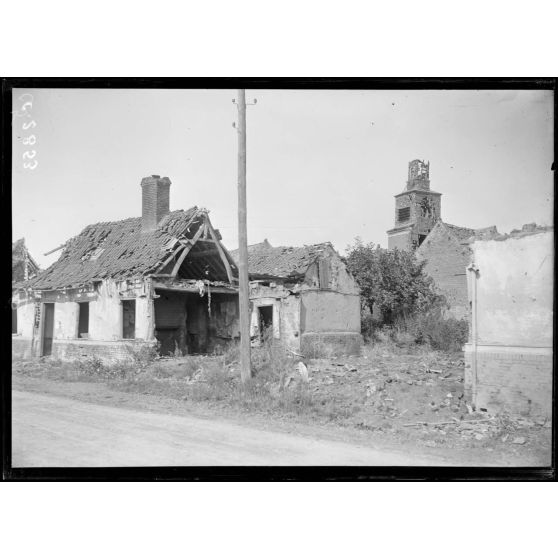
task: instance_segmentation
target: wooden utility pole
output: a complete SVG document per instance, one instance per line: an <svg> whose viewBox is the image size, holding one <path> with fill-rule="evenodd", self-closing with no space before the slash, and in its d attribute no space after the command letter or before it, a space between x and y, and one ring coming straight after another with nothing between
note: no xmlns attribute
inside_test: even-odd
<svg viewBox="0 0 558 558"><path fill-rule="evenodd" d="M239 300L240 322L240 358L241 378L244 383L251 377L250 336L250 315L249 292L248 261L247 234L246 174L246 110L245 89L239 89L237 101L238 111L238 234L239 256Z"/></svg>

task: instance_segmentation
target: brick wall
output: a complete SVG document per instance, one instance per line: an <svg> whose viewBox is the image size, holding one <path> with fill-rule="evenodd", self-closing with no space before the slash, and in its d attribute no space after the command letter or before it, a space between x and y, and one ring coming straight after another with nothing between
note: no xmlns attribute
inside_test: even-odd
<svg viewBox="0 0 558 558"><path fill-rule="evenodd" d="M329 356L360 355L363 342L361 333L343 332L328 332L326 333L304 333L301 335L300 348L302 354L309 358L318 358L322 356Z"/></svg>
<svg viewBox="0 0 558 558"><path fill-rule="evenodd" d="M450 305L450 314L458 319L467 318L469 313L469 307L467 287L466 267L470 263L471 253L469 248L460 244L444 227L436 227L416 252L417 258L426 260L425 272L434 279L438 288L446 297Z"/></svg>
<svg viewBox="0 0 558 558"><path fill-rule="evenodd" d="M535 349L492 346L494 347L480 346L477 355L477 384L476 407L486 409L491 412L509 411L516 414L551 417L552 401L552 349ZM472 400L472 347L467 343L465 354L466 363L465 374L465 389L468 399Z"/></svg>
<svg viewBox="0 0 558 558"><path fill-rule="evenodd" d="M170 181L167 177L161 178L156 175L149 177L143 178L141 183L142 189L142 230L154 230L161 218L169 212Z"/></svg>
<svg viewBox="0 0 558 558"><path fill-rule="evenodd" d="M143 346L153 346L155 343L132 341L108 341L102 342L70 340L53 340L52 357L64 360L73 360L92 357L97 357L106 362L112 362L129 360L134 350L138 350Z"/></svg>

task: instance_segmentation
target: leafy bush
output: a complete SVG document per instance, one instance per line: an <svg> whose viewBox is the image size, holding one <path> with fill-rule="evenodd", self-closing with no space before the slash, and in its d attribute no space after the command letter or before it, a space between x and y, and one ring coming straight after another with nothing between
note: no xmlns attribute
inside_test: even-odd
<svg viewBox="0 0 558 558"><path fill-rule="evenodd" d="M418 313L444 306L446 302L444 297L436 291L433 280L424 271L425 262L418 261L414 253L400 250L386 250L372 243L364 244L357 238L354 245L347 248L346 264L348 269L355 278L360 287L363 315L367 324L371 325L366 313L372 315L375 309L381 313L383 324L392 325L401 319L405 319Z"/></svg>

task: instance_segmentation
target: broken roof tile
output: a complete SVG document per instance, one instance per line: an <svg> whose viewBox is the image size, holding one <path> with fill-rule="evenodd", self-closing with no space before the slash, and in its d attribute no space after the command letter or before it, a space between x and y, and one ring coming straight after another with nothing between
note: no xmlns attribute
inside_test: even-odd
<svg viewBox="0 0 558 558"><path fill-rule="evenodd" d="M192 237L205 212L193 206L186 211L180 210L171 212L162 219L157 229L152 231L142 232L141 225L141 217L126 219L114 222L103 222L87 226L81 233L67 242L58 260L38 276L22 285L27 288L47 290L86 284L104 278L121 279L142 276L155 271L168 254L169 246L173 240Z"/></svg>
<svg viewBox="0 0 558 558"><path fill-rule="evenodd" d="M248 270L250 275L254 277L276 277L280 278L295 277L304 275L311 264L322 254L329 248L333 248L330 243L324 243L300 247L272 247L266 239L265 241L248 247ZM238 265L238 249L230 252Z"/></svg>

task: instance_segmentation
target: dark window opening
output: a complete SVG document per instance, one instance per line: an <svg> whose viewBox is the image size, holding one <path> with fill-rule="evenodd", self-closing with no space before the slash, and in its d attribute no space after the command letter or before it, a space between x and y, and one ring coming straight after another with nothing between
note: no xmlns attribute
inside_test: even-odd
<svg viewBox="0 0 558 558"><path fill-rule="evenodd" d="M427 235L421 235L419 234L418 242L418 246L420 246L426 238Z"/></svg>
<svg viewBox="0 0 558 558"><path fill-rule="evenodd" d="M266 337L273 337L273 306L271 305L269 306L262 306L258 307L259 326L260 334L260 338L262 342Z"/></svg>
<svg viewBox="0 0 558 558"><path fill-rule="evenodd" d="M12 308L12 334L17 334L17 309Z"/></svg>
<svg viewBox="0 0 558 558"><path fill-rule="evenodd" d="M410 207L406 207L398 210L398 219L400 222L409 220L410 218Z"/></svg>
<svg viewBox="0 0 558 558"><path fill-rule="evenodd" d="M123 339L135 339L135 317L136 305L135 300L122 300L123 316Z"/></svg>
<svg viewBox="0 0 558 558"><path fill-rule="evenodd" d="M89 332L89 305L88 301L83 303L78 303L78 338L88 338Z"/></svg>

